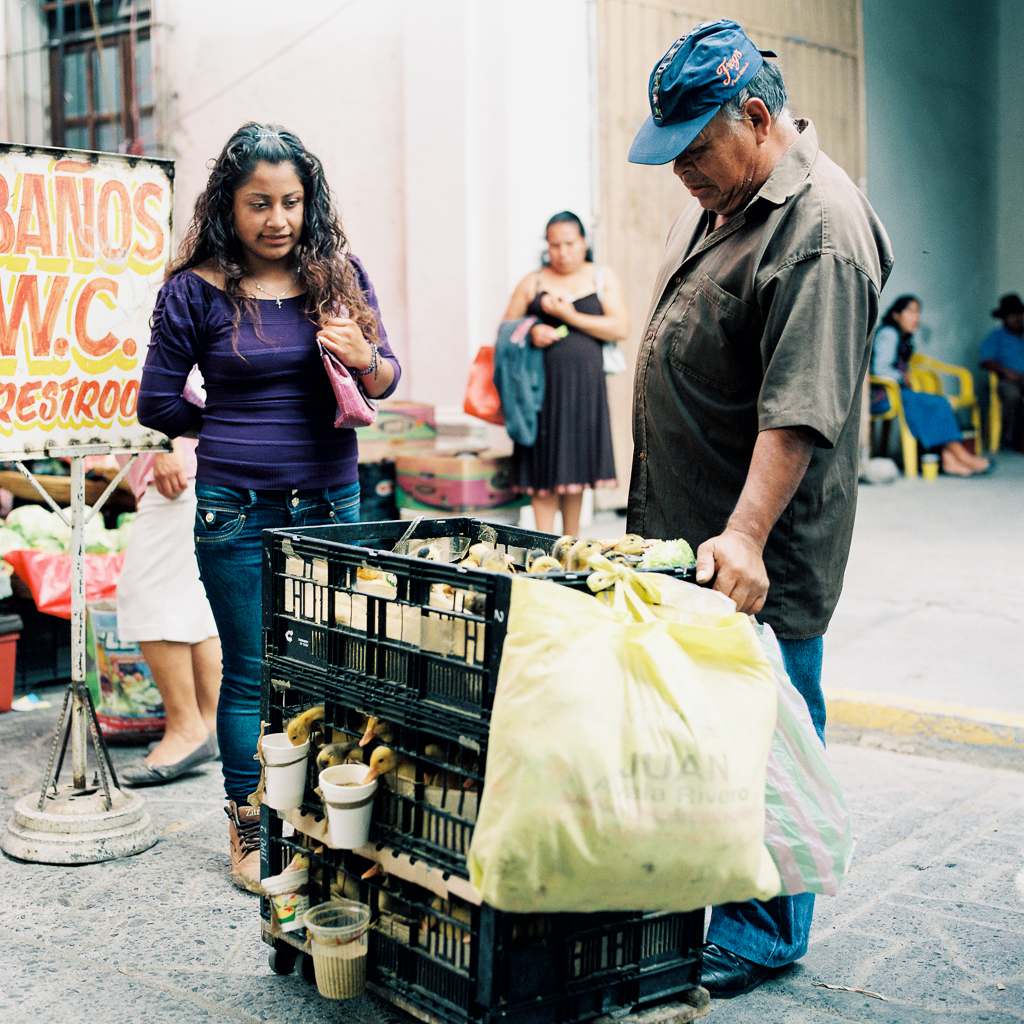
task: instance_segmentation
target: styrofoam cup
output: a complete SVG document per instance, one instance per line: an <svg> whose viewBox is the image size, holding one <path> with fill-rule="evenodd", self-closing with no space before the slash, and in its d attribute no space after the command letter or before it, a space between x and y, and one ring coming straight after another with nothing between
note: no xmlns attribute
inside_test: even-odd
<svg viewBox="0 0 1024 1024"><path fill-rule="evenodd" d="M367 933L370 913L368 906L349 900L332 900L311 908L304 914L304 922L310 942L318 991L324 998L347 999L360 995L365 990L367 949Z"/></svg>
<svg viewBox="0 0 1024 1024"><path fill-rule="evenodd" d="M304 925L304 915L309 906L309 897L307 893L299 893L299 889L305 887L308 881L308 869L300 869L261 879L260 884L268 895L274 907L281 930L285 932L301 929Z"/></svg>
<svg viewBox="0 0 1024 1024"><path fill-rule="evenodd" d="M264 769L265 787L263 802L274 809L286 810L300 807L304 797L307 767L306 761L310 746L308 738L303 744L293 745L286 733L264 734L261 744L265 765Z"/></svg>
<svg viewBox="0 0 1024 1024"><path fill-rule="evenodd" d="M319 784L327 814L329 839L329 845L335 848L354 849L367 843L377 782L376 778L367 783L362 782L367 774L367 766L358 764L342 764L326 768L319 774Z"/></svg>

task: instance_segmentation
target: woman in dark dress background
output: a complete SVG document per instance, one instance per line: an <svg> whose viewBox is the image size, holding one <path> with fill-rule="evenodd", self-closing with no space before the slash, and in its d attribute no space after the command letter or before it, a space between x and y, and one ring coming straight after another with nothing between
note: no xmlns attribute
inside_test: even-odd
<svg viewBox="0 0 1024 1024"><path fill-rule="evenodd" d="M527 274L516 288L504 317L505 321L533 314L539 318L530 335L533 344L544 351L545 397L539 417L537 440L531 448L516 444L513 453L513 481L517 488L530 495L538 531L552 532L556 512L561 511L563 533L577 536L584 489L615 486L615 471L603 360L602 343L623 341L628 333L628 316L620 284L609 267L596 268L588 249L583 225L577 216L567 211L553 216L546 228L548 262L538 271Z"/></svg>

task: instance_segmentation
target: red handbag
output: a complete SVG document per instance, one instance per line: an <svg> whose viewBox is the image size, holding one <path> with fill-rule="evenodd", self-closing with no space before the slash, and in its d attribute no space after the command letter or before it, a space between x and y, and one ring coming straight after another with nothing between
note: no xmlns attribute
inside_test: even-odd
<svg viewBox="0 0 1024 1024"><path fill-rule="evenodd" d="M470 369L469 376L464 398L464 411L471 415L497 425L503 425L504 421L499 394L493 382L495 346L485 345L480 347Z"/></svg>

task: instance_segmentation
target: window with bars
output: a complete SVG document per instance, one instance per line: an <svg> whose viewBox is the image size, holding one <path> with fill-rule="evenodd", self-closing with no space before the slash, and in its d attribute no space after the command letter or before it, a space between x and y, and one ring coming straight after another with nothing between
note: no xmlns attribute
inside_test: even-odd
<svg viewBox="0 0 1024 1024"><path fill-rule="evenodd" d="M42 7L46 18L50 56L52 145L91 150L144 154L154 126L154 96L151 39L150 0L43 0Z"/></svg>

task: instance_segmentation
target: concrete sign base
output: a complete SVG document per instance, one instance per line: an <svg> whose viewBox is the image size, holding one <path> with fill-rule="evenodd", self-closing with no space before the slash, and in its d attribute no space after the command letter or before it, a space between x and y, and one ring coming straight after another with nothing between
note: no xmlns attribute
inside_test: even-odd
<svg viewBox="0 0 1024 1024"><path fill-rule="evenodd" d="M135 793L112 789L112 808L106 811L103 789L76 790L67 785L47 794L41 811L38 795L24 796L15 805L13 817L0 841L0 849L14 858L37 863L66 865L107 861L134 855L152 847L157 838L150 816L144 809L144 801Z"/></svg>

